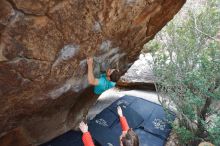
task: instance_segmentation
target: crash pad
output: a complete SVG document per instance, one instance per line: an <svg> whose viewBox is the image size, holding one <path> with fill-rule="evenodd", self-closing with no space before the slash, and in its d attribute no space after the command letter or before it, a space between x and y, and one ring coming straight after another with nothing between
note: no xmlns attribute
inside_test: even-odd
<svg viewBox="0 0 220 146"><path fill-rule="evenodd" d="M117 113L117 106L113 107L109 106L112 108L107 108L105 109L92 120L89 123L89 130L91 133L94 139L95 139L104 146L106 145L107 146L111 145L116 146L120 146L119 140L122 130L120 123L119 117ZM123 115L126 117L129 127L134 129L139 127L144 120L140 115L128 106L127 108L124 104L124 106L121 106L123 111Z"/></svg>
<svg viewBox="0 0 220 146"><path fill-rule="evenodd" d="M44 144L40 145L41 146L84 146L82 140L81 141L82 133L78 131L71 131L73 130L69 131L65 133L64 134L59 136Z"/></svg>
<svg viewBox="0 0 220 146"><path fill-rule="evenodd" d="M133 96L128 96L126 95L112 103L111 105L95 116L92 120L88 121L89 130L96 146L120 146L119 142L119 138L122 131L119 118L117 112L117 107L121 106L123 113L127 120L130 128L132 128L137 134L139 138L140 146L163 146L166 142L166 140L169 135L171 128L170 122L174 120L175 116L171 111L165 111L161 105L157 104L141 98ZM84 146L81 139L82 133L78 131L70 131L40 146Z"/></svg>

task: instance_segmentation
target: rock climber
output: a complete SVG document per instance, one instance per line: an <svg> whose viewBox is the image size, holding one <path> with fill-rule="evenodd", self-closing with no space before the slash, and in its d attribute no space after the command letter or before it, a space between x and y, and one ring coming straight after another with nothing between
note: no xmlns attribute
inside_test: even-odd
<svg viewBox="0 0 220 146"><path fill-rule="evenodd" d="M90 57L87 59L88 71L88 78L89 84L94 86L94 93L98 95L102 94L105 91L113 87L115 87L116 83L119 79L120 78L120 74L119 70L113 69L107 69L106 72L107 73L101 74L100 78L96 78L94 77L93 68L93 59L94 58Z"/></svg>
<svg viewBox="0 0 220 146"><path fill-rule="evenodd" d="M129 127L126 119L123 115L122 110L120 106L119 107L118 105L117 110L119 117L122 129L122 133L120 137L120 146L139 146L139 140L137 134L130 128ZM79 127L83 134L82 138L84 145L85 146L95 146L92 139L91 135L88 130L88 125L83 122L82 121L79 125Z"/></svg>

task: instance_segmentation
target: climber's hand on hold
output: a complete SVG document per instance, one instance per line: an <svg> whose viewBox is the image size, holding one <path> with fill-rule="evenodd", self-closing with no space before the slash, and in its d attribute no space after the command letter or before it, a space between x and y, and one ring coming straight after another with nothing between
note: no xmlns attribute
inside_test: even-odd
<svg viewBox="0 0 220 146"><path fill-rule="evenodd" d="M82 121L83 122L80 122L79 126L80 130L84 133L88 132L88 125L86 124Z"/></svg>
<svg viewBox="0 0 220 146"><path fill-rule="evenodd" d="M93 57L88 57L87 59L87 63L88 65L92 65L93 63Z"/></svg>
<svg viewBox="0 0 220 146"><path fill-rule="evenodd" d="M117 109L118 114L121 118L123 115L122 110L120 106L118 106Z"/></svg>

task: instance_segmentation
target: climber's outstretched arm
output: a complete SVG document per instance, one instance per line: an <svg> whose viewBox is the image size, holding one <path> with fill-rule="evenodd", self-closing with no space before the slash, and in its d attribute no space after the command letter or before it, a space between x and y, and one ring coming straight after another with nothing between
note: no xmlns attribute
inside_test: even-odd
<svg viewBox="0 0 220 146"><path fill-rule="evenodd" d="M94 76L93 69L93 59L94 58L90 57L88 58L87 58L88 72L88 81L90 85L95 85L93 86L98 85L98 78L97 80Z"/></svg>

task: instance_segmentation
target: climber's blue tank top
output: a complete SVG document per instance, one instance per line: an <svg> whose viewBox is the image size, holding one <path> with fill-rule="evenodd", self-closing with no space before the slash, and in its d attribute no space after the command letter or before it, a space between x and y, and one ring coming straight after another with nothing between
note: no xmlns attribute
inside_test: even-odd
<svg viewBox="0 0 220 146"><path fill-rule="evenodd" d="M94 88L94 93L99 95L103 93L105 91L115 86L117 84L114 82L112 82L107 79L106 74L101 74L101 76L98 80L98 86L97 84Z"/></svg>

